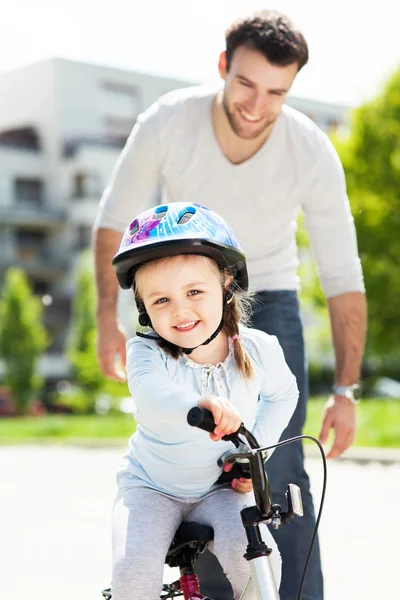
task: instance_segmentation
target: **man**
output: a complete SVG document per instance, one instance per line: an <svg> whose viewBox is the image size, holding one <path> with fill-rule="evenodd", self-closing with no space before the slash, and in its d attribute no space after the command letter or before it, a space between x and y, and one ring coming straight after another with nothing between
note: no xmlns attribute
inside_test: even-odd
<svg viewBox="0 0 400 600"><path fill-rule="evenodd" d="M317 262L322 286L327 295L336 357L336 375L334 391L325 408L321 433L321 442L326 442L330 428L336 433L328 457L337 457L352 444L355 431L355 411L353 391L358 383L366 328L366 301L353 221L346 193L343 171L336 153L326 136L306 117L283 104L296 75L308 60L307 43L302 35L285 16L264 11L233 24L226 33L226 51L220 55L219 72L226 85L221 90L207 90L201 87L174 91L161 98L139 118L116 166L109 186L103 196L94 233L97 270L98 302L98 356L104 375L116 378L124 377L114 366L117 353L125 364L125 339L116 317L117 283L111 264L123 231L130 217L156 202L185 201L205 204L223 216L238 234L247 255L251 286L258 292L253 325L278 337L290 367L297 378L300 394L298 406L283 438L299 435L304 424L307 394L304 345L296 292L298 285L296 270L298 263L295 236L295 221L300 209L304 212L305 222ZM283 561L283 574L280 592L282 600L291 600L297 596L307 554L315 524L315 519L308 477L304 469L302 447L299 443L287 445L276 451L267 465L275 501L285 506L284 493L288 482L298 483L302 491L305 515L275 533ZM303 594L303 600L320 600L324 597L318 543L313 552ZM225 599L230 596L226 589L219 595L201 558L198 562L203 593Z"/></svg>

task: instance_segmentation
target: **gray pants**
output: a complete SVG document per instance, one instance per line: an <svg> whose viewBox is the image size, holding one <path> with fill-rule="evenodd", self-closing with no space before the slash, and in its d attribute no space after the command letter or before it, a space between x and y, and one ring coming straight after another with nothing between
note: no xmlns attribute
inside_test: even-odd
<svg viewBox="0 0 400 600"><path fill-rule="evenodd" d="M245 587L250 575L249 563L243 558L247 543L245 532L240 517L240 511L244 504L254 504L253 494L241 494L229 488L223 488L210 493L198 500L175 498L145 487L119 489L115 503L113 514L113 565L112 586L113 600L158 600L162 586L163 570L166 554L178 527L182 521L194 521L214 528L214 540L208 547L215 554L232 586L235 598L239 598ZM270 558L276 581L279 588L281 572L281 559L273 538L265 525L260 525L264 540L273 551Z"/></svg>

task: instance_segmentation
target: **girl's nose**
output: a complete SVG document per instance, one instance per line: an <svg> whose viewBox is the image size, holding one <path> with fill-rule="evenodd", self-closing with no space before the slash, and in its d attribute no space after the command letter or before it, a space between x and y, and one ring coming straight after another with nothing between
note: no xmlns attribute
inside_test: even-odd
<svg viewBox="0 0 400 600"><path fill-rule="evenodd" d="M179 302L174 305L174 311L173 309L174 315L175 317L179 317L183 316L187 314L189 309L187 303L183 302Z"/></svg>

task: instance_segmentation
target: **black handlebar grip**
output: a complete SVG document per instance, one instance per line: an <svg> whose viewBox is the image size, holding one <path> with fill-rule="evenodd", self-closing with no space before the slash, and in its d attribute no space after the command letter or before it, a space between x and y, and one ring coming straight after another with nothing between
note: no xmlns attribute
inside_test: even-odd
<svg viewBox="0 0 400 600"><path fill-rule="evenodd" d="M198 407L194 407L190 409L187 415L187 421L189 425L197 427L201 429L210 433L213 433L216 426L214 420L213 416L211 412L205 409Z"/></svg>

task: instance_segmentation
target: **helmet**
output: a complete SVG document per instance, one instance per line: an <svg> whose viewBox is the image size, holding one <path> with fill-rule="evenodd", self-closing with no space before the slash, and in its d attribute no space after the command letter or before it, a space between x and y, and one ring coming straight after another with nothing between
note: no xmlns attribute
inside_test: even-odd
<svg viewBox="0 0 400 600"><path fill-rule="evenodd" d="M129 289L133 283L135 271L145 263L160 258L184 254L199 254L213 259L222 267L226 267L230 269L238 286L245 292L248 288L248 277L245 256L238 240L232 230L220 216L206 207L199 204L190 204L182 202L177 202L154 207L140 214L128 227L123 237L118 251L113 260L113 264L120 286L124 289Z"/></svg>

